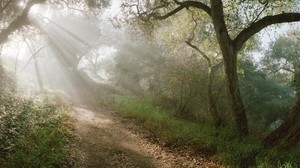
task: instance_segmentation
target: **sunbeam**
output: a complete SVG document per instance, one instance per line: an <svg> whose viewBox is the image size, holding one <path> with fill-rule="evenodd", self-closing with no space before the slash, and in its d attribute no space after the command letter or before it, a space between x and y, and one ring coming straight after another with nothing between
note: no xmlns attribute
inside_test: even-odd
<svg viewBox="0 0 300 168"><path fill-rule="evenodd" d="M30 21L40 30L40 35L36 36L35 40L31 40L24 34L20 40L20 41L26 49L22 51L22 58L16 58L15 61L16 66L24 68L15 68L17 73L17 77L26 76L28 78L19 81L20 88L24 88L28 94L32 94L37 91L41 92L54 90L63 92L67 94L75 101L81 101L85 99L83 95L88 93L89 88L87 83L92 83L83 78L83 73L85 73L78 68L85 54L89 52L95 42L100 36L101 32L98 26L90 21L83 17L75 17L63 14L56 8L51 8L51 6L39 4L31 8L30 13ZM21 8L22 4L21 1L19 5Z"/></svg>

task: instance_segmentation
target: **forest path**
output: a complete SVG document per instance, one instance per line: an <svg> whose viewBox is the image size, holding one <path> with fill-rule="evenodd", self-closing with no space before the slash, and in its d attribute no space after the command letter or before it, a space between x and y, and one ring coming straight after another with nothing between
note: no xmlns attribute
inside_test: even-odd
<svg viewBox="0 0 300 168"><path fill-rule="evenodd" d="M161 168L179 168L214 167L219 167L218 165L201 157L195 156L191 157L187 155L186 156L163 148L156 144L150 142L143 134L128 128L133 126L138 127L130 122L121 122L123 120L114 115L113 111L104 109L90 110L84 107L80 107L74 106L71 115L71 120L75 139L71 148L75 148L71 151L76 164L71 167L104 168L150 168L154 167Z"/></svg>

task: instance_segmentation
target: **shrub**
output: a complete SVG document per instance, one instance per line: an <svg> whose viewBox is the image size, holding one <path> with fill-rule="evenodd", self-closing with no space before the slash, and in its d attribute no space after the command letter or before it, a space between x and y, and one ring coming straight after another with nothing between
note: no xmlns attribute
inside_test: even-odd
<svg viewBox="0 0 300 168"><path fill-rule="evenodd" d="M65 162L66 158L66 154L64 147L67 142L67 133L63 123L66 118L66 108L59 106L50 104L47 102L34 103L31 101L23 99L10 95L0 95L0 147L1 159L4 159L7 167L57 167Z"/></svg>

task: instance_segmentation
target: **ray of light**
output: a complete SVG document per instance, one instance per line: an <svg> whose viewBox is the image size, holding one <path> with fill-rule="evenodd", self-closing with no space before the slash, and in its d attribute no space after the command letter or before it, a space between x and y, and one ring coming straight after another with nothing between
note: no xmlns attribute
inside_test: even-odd
<svg viewBox="0 0 300 168"><path fill-rule="evenodd" d="M96 25L82 18L79 18L68 16L59 15L59 11L54 11L54 9L40 5L39 5L31 10L31 20L42 32L44 36L44 40L36 41L34 43L37 49L46 44L47 46L41 49L36 56L36 60L38 64L38 73L41 78L42 83L45 90L50 90L63 91L69 94L73 98L81 102L87 92L85 79L79 74L83 73L77 69L80 60L89 49L89 47L94 41L98 39L100 32ZM34 61L27 57L28 62L23 64L27 65L24 72L33 72ZM29 53L29 57L33 55ZM41 13L42 9L45 12Z"/></svg>

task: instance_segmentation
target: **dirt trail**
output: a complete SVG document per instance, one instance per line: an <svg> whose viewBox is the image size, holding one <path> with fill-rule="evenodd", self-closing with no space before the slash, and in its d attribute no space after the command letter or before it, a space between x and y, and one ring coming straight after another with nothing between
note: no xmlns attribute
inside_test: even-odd
<svg viewBox="0 0 300 168"><path fill-rule="evenodd" d="M142 134L129 130L118 117L114 116L112 111L106 110L96 110L98 111L89 110L83 107L73 107L71 118L73 125L75 137L74 143L72 148L74 148L72 156L77 160L77 164L71 167L104 168L150 168L154 167L161 168L181 168L204 167L220 167L216 164L199 157L192 157L180 155L175 152L169 151L156 144L151 143L147 138L144 138ZM82 160L79 163L78 160Z"/></svg>

